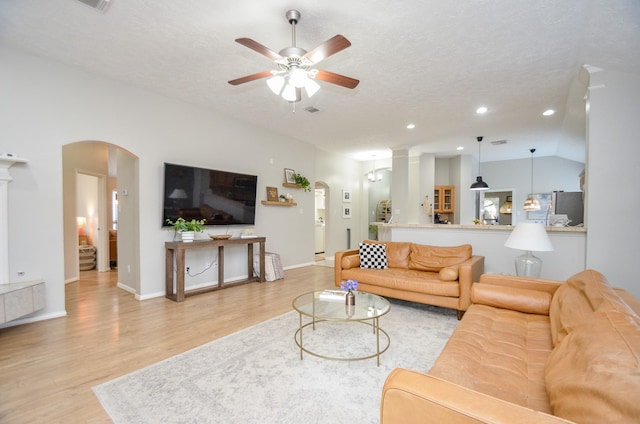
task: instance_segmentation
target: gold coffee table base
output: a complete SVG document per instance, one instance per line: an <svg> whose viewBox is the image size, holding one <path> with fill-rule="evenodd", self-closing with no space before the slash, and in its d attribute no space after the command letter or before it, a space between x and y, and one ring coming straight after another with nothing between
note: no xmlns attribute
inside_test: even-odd
<svg viewBox="0 0 640 424"><path fill-rule="evenodd" d="M300 351L300 357L302 361L304 352L323 359L338 361L356 361L377 358L377 365L380 366L380 355L388 350L390 343L390 336L379 326L379 318L390 311L390 303L384 298L370 293L356 292L356 302L354 306L345 307L344 303L323 299L319 296L322 292L317 291L306 293L297 297L293 302L293 307L299 314L299 327L294 335L294 340ZM341 322L367 325L371 327L375 336L375 353L368 355L345 357L339 357L320 354L317 348L313 350L304 346L304 329L311 327L314 331L316 325L325 322ZM303 324L303 315L310 317L311 321ZM333 339L329 337L326 342L331 343ZM381 348L381 333L383 339Z"/></svg>

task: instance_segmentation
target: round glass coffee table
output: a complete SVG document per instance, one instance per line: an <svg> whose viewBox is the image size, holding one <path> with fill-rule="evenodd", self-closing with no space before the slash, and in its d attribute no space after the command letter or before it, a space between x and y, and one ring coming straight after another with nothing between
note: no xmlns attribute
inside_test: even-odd
<svg viewBox="0 0 640 424"><path fill-rule="evenodd" d="M344 361L364 360L376 357L378 367L380 364L380 355L386 351L390 344L390 337L379 325L379 318L391 311L389 301L378 295L356 291L355 305L347 306L341 291L326 290L305 293L295 298L293 302L293 307L299 314L299 327L294 336L295 343L300 349L300 360L304 352L324 359ZM375 351L371 353L355 353L351 356L338 356L330 353L324 354L320 352L318 346L311 347L303 345L306 338L302 336L309 327L315 332L317 324L325 323L330 322L354 323L349 325L363 324L372 328L375 341ZM320 344L328 346L336 342L343 337L338 330L329 334ZM366 336L351 336L350 343L368 343ZM303 316L310 318L309 322L303 323Z"/></svg>

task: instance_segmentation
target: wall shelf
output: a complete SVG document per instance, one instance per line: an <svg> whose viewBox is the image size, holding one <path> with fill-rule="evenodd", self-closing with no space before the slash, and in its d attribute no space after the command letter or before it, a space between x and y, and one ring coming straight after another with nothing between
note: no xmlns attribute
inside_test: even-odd
<svg viewBox="0 0 640 424"><path fill-rule="evenodd" d="M288 183L286 182L281 184L285 187L291 188L295 188L299 189L303 187L302 186L298 184L292 183Z"/></svg>
<svg viewBox="0 0 640 424"><path fill-rule="evenodd" d="M293 206L297 206L297 203L293 202L289 202L269 201L264 201L264 200L260 202L264 205L273 206L287 206L291 207Z"/></svg>

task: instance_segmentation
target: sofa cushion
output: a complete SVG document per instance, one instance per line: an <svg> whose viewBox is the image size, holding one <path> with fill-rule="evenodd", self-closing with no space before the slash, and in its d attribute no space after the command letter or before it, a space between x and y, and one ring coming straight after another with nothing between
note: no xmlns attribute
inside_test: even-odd
<svg viewBox="0 0 640 424"><path fill-rule="evenodd" d="M411 242L378 241L374 240L365 240L364 243L373 244L383 244L386 246L388 266L391 268L402 268L407 269L409 266L409 259L411 248Z"/></svg>
<svg viewBox="0 0 640 424"><path fill-rule="evenodd" d="M419 293L423 293L448 297L459 297L460 291L459 285L457 281L440 281L437 273L403 269L389 268L385 270L358 268L351 269L343 270L341 276L344 279L353 279L358 281L362 284L384 287L395 290L401 290Z"/></svg>
<svg viewBox="0 0 640 424"><path fill-rule="evenodd" d="M592 315L594 311L616 311L633 314L634 312L621 298L609 284L602 274L594 270L585 270L569 278L566 284L558 288L552 299L550 311L552 337L556 346L577 326Z"/></svg>
<svg viewBox="0 0 640 424"><path fill-rule="evenodd" d="M411 251L409 261L409 268L422 271L426 271L439 272L442 268L461 263L468 259L472 256L472 246L468 244L450 247L421 245L417 244L411 244Z"/></svg>
<svg viewBox="0 0 640 424"><path fill-rule="evenodd" d="M454 281L458 280L459 270L459 265L455 265L451 266L445 267L439 270L439 276L440 280L445 281Z"/></svg>
<svg viewBox="0 0 640 424"><path fill-rule="evenodd" d="M468 309L431 369L429 374L500 399L543 412L550 412L550 407L544 383L544 374L545 364L553 347L551 341L548 315L529 314L477 304L473 304Z"/></svg>
<svg viewBox="0 0 640 424"><path fill-rule="evenodd" d="M593 313L591 317L575 328L562 340L549 357L545 370L545 381L553 413L560 417L582 423L616 423L637 422L640 412L640 320L639 316L613 311Z"/></svg>
<svg viewBox="0 0 640 424"><path fill-rule="evenodd" d="M360 268L386 269L388 266L387 261L386 246L383 244L377 244L359 243Z"/></svg>

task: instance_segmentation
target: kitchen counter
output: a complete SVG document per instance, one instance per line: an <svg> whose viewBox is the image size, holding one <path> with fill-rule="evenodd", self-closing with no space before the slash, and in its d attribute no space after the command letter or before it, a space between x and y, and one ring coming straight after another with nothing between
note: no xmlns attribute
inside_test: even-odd
<svg viewBox="0 0 640 424"><path fill-rule="evenodd" d="M425 245L444 246L454 246L464 244L472 244L473 254L485 256L485 272L490 273L515 275L515 267L514 262L516 257L522 255L525 251L508 248L504 244L515 226L505 225L471 225L449 224L429 224L371 223L378 226L378 239L382 241L406 241ZM586 243L587 227L557 227L545 227L554 250L547 252L533 252L535 256L539 257L543 262L541 277L556 280L565 280L572 275L585 269L586 263Z"/></svg>
<svg viewBox="0 0 640 424"><path fill-rule="evenodd" d="M377 225L379 229L388 228L422 228L426 229L430 228L435 229L455 229L478 230L485 231L489 230L502 231L511 231L516 227L511 225L472 225L450 224L403 224L393 223L389 224L380 222L372 222L371 225ZM565 227L549 226L545 226L547 232L564 232L587 233L587 228L585 227L569 226Z"/></svg>

